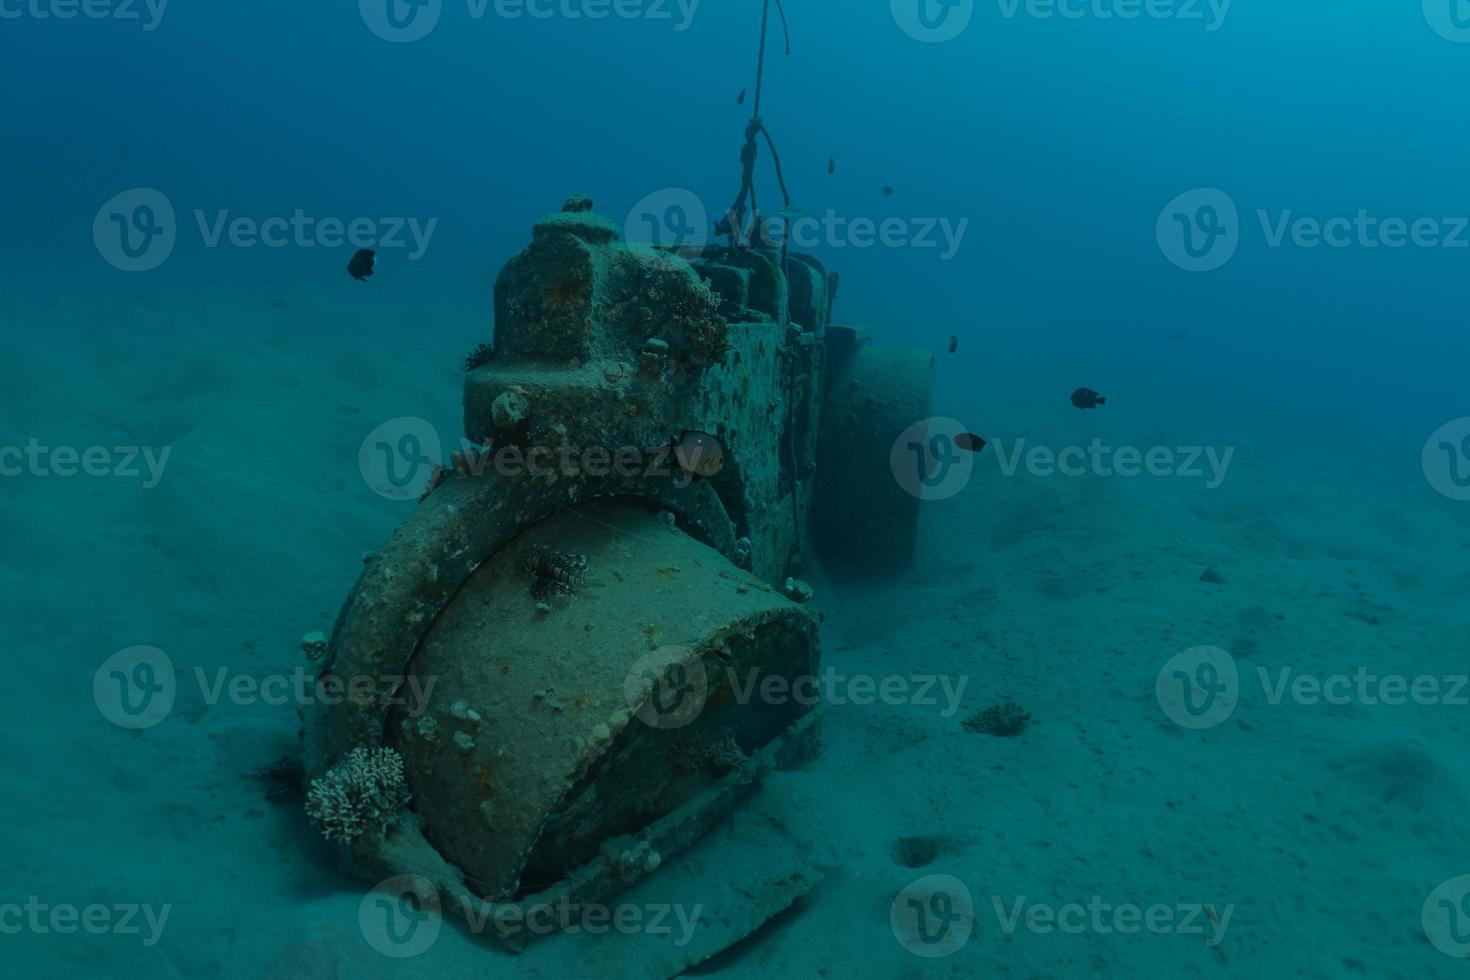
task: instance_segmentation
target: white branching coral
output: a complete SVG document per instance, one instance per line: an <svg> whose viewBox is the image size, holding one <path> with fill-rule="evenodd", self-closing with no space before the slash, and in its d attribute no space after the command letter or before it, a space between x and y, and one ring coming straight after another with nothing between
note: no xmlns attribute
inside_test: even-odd
<svg viewBox="0 0 1470 980"><path fill-rule="evenodd" d="M327 839L349 844L363 835L384 833L397 820L397 814L409 803L410 795L405 783L403 760L395 750L386 747L373 749L359 747L317 779L313 780L307 793L306 810L313 822Z"/></svg>

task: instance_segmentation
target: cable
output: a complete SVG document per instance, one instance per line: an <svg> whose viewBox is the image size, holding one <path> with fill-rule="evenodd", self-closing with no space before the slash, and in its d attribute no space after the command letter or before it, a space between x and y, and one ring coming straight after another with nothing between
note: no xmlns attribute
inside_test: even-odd
<svg viewBox="0 0 1470 980"><path fill-rule="evenodd" d="M770 6L774 2L781 21L785 43L785 54L791 54L789 27L781 0L764 0L758 55L756 84L752 118L745 128L744 141L740 154L742 173L740 189L734 202L717 226L716 233L728 235L732 247L739 245L748 213L759 221L754 182L754 170L758 155L758 137L764 137L772 155L785 210L790 211L791 201L785 181L780 159L772 138L761 118ZM789 246L789 216L783 215L786 232L783 236L782 257L783 273Z"/></svg>
<svg viewBox="0 0 1470 980"><path fill-rule="evenodd" d="M752 118L746 126L740 155L741 167L741 185L734 202L716 227L716 234L727 235L732 248L740 246L748 214L753 216L755 223L748 244L759 245L765 240L761 230L754 175L758 154L758 140L763 137L772 155L776 179L783 201L782 213L783 230L780 260L781 272L787 283L789 301L790 278L788 264L791 217L791 200L778 150L761 117L764 88L764 73L771 4L775 4L781 23L787 57L791 54L789 25L781 0L764 0L763 5ZM787 559L788 571L792 558L802 550L800 503L801 482L795 440L799 359L796 350L789 352L791 358L785 448L792 476L792 511L794 538L793 548Z"/></svg>

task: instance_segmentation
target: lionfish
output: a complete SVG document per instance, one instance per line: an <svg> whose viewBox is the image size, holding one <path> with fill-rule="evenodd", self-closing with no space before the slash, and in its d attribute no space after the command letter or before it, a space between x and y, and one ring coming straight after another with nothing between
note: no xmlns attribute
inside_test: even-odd
<svg viewBox="0 0 1470 980"><path fill-rule="evenodd" d="M555 595L570 596L584 583L589 564L586 556L567 554L545 545L536 545L529 549L522 558L521 570L531 578L530 594L539 602L546 601Z"/></svg>

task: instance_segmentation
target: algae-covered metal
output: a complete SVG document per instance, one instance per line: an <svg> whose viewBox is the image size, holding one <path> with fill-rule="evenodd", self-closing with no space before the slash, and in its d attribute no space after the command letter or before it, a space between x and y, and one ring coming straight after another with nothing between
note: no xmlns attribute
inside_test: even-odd
<svg viewBox="0 0 1470 980"><path fill-rule="evenodd" d="M472 357L464 391L465 435L478 448L459 453L416 510L368 564L337 621L319 669L342 680L385 677L431 695L410 709L393 697L359 697L312 705L303 718L307 777L320 778L357 748L389 748L400 757L412 802L386 833L368 834L341 849L357 870L374 879L400 875L474 923L518 922L553 899L600 903L656 871L667 858L695 842L757 786L763 773L810 757L816 747L817 706L792 694L819 669L819 630L801 577L814 506L828 511L816 541L841 540L833 558L860 559L854 540L879 533L872 568L897 569L907 561L918 510L876 474L898 432L928 412L928 363L923 355L901 357L896 377L873 377L882 355L855 354L852 330L830 327L834 281L814 258L758 249L667 250L619 242L616 227L577 199L536 225L531 244L508 263L496 284L494 347ZM820 878L803 864L760 906L741 918L753 927ZM886 527L833 528L845 513ZM527 933L495 926L488 933L516 946Z"/></svg>

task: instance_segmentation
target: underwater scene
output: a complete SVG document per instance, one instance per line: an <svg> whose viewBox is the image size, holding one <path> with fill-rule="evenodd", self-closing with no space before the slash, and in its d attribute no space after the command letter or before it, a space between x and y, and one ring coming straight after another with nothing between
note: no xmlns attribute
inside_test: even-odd
<svg viewBox="0 0 1470 980"><path fill-rule="evenodd" d="M1470 976L1470 182L1470 1L1181 0L0 0L0 578L12 675L0 772L8 803L0 859L0 973L20 978L1116 978L1453 978Z"/></svg>

